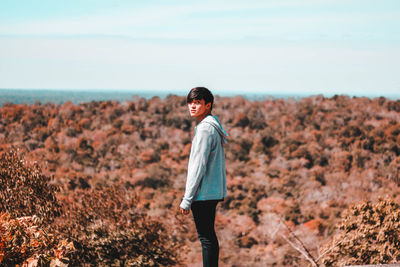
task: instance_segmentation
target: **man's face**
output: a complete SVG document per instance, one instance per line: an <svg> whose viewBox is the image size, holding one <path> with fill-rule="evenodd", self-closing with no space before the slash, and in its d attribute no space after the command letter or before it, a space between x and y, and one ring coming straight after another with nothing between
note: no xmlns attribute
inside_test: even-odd
<svg viewBox="0 0 400 267"><path fill-rule="evenodd" d="M209 103L205 104L205 100L203 99L201 100L194 100L190 103L188 103L188 107L191 117L193 117L200 121L210 112L211 104L212 103Z"/></svg>

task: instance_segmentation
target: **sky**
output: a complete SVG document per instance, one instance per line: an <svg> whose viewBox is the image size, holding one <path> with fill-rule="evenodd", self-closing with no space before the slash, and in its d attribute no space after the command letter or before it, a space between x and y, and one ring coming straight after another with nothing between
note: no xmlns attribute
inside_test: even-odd
<svg viewBox="0 0 400 267"><path fill-rule="evenodd" d="M71 0L67 1L45 0L0 0L0 88L41 89L70 89L155 90L186 91L196 86L205 86L218 93L309 94L342 94L364 96L400 96L400 0L205 0L201 1L183 0Z"/></svg>

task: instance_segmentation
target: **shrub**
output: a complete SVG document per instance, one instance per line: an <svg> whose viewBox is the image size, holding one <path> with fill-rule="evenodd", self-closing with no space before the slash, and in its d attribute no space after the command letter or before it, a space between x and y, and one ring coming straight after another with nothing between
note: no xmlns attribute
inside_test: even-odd
<svg viewBox="0 0 400 267"><path fill-rule="evenodd" d="M53 264L60 266L67 266L69 261L67 257L70 252L74 250L72 243L68 243L66 240L62 240L57 244L56 239L53 234L49 234L43 229L38 226L39 218L35 216L27 216L13 219L8 213L0 213L0 266L11 266L25 264L29 266L54 266Z"/></svg>
<svg viewBox="0 0 400 267"><path fill-rule="evenodd" d="M68 263L67 252L73 249L65 240L61 240L57 246L59 239L52 234L50 223L60 214L61 208L56 196L58 188L50 184L50 177L43 175L37 164L29 165L21 154L20 156L17 151L11 150L0 155L0 212L0 266L10 266L18 264L31 264L28 266L46 266L52 263L59 262Z"/></svg>
<svg viewBox="0 0 400 267"><path fill-rule="evenodd" d="M345 212L345 216L339 224L340 231L325 250L328 254L321 260L325 265L330 266L358 265L363 264L374 264L395 263L400 261L400 206L392 200L381 200L375 204L368 202L351 207Z"/></svg>
<svg viewBox="0 0 400 267"><path fill-rule="evenodd" d="M60 206L56 198L56 193L59 189L55 186L50 184L51 178L42 174L38 164L29 165L25 160L23 156L20 155L14 150L3 153L0 157L0 211L7 212L14 217L31 216L36 215L41 223L50 223L60 212Z"/></svg>
<svg viewBox="0 0 400 267"><path fill-rule="evenodd" d="M162 224L136 211L136 199L132 194L121 188L116 186L99 190L75 190L64 203L63 214L56 223L56 228L61 235L73 241L76 250L71 257L72 266L88 264L92 266L171 266L178 263L177 255L180 245L172 239Z"/></svg>

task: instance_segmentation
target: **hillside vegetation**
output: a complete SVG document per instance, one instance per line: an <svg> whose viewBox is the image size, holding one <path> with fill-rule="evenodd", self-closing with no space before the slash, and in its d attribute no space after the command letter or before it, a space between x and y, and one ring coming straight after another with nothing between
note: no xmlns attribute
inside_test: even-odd
<svg viewBox="0 0 400 267"><path fill-rule="evenodd" d="M9 165L16 169L12 177L24 177L19 170L25 168L26 176L38 177L47 192L32 195L33 202L46 201L45 210L40 210L36 204L1 205L2 218L9 221L24 216L36 216L42 219L34 223L56 235L51 248L47 247L46 254L61 260L65 256L72 262L112 265L186 265L201 262L201 249L192 219L178 214L177 210L184 191L186 171L195 122L188 114L184 97L170 95L164 99L156 97L148 100L136 97L126 102L109 101L93 102L76 105L70 102L60 105L50 103L29 105L6 104L0 108L0 152L4 157L20 159ZM400 199L400 101L377 98L350 98L346 96L323 97L314 96L299 100L268 99L257 101L250 101L241 97L229 98L216 97L213 113L218 116L230 136L226 147L228 196L218 208L216 225L221 247L221 262L226 266L275 266L306 265L313 261L335 266L335 262L343 262L344 256L329 248L342 233L340 225L344 211L353 205L368 201L371 206L382 197L398 204ZM20 198L36 185L24 185L21 181L12 187L22 189L13 196ZM74 244L60 257L55 257L54 250L61 244ZM382 261L395 263L397 255L390 257L381 257ZM2 193L2 201L10 199ZM43 199L39 201L34 197L43 195ZM28 161L22 167L20 161Z"/></svg>

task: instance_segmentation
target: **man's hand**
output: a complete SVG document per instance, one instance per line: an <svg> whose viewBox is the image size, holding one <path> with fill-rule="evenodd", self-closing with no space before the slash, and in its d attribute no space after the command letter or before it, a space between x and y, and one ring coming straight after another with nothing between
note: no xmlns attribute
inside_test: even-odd
<svg viewBox="0 0 400 267"><path fill-rule="evenodd" d="M189 214L189 210L186 210L180 207L180 210L181 214L186 215L188 215Z"/></svg>

